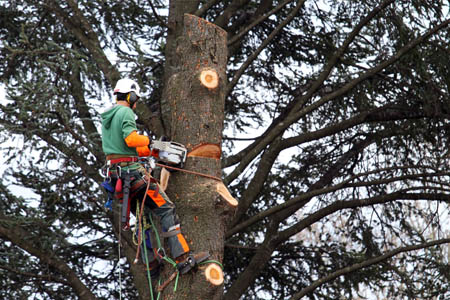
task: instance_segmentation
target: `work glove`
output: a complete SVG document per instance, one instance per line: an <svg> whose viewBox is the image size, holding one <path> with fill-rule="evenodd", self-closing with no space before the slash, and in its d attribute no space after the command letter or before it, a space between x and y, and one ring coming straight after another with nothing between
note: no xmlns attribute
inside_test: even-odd
<svg viewBox="0 0 450 300"><path fill-rule="evenodd" d="M136 147L136 151L137 151L139 157L146 157L150 155L150 150L148 146L138 146L140 147Z"/></svg>
<svg viewBox="0 0 450 300"><path fill-rule="evenodd" d="M137 131L134 131L128 135L125 139L125 141L128 147L139 147L148 146L150 142L150 139L146 136L138 134Z"/></svg>

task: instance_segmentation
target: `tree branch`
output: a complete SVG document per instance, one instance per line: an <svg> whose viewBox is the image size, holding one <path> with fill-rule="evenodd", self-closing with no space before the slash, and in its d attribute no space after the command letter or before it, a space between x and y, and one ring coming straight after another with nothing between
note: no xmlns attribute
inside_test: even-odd
<svg viewBox="0 0 450 300"><path fill-rule="evenodd" d="M346 201L337 201L330 205L321 209L302 220L295 225L279 233L276 239L278 244L285 241L309 226L327 216L344 209L357 208L375 205L376 204L382 204L395 201L404 200L429 200L450 202L450 195L446 193L408 193L409 190L402 190L394 193L381 195L365 199L361 199Z"/></svg>
<svg viewBox="0 0 450 300"><path fill-rule="evenodd" d="M406 179L422 179L426 177L448 175L448 172L430 173L425 173L387 178L380 180L375 180L367 182L357 183L350 183L359 178L368 176L377 172L386 171L393 168L383 169L354 175L338 184L327 187L313 189L290 200L266 210L248 219L229 230L226 234L226 239L261 220L284 210L289 209L289 215L292 211L297 210L299 206L303 206L314 197L334 192L343 188L362 186L367 186L385 184L402 181ZM345 201L349 205L355 205L350 202ZM369 200L353 200L356 201L371 201ZM401 167L395 167L395 169L401 169ZM295 205L295 209L290 209ZM332 205L341 205L336 203ZM370 206L376 203L371 204L367 204ZM332 212L338 211L336 210ZM299 233L298 232L292 234Z"/></svg>
<svg viewBox="0 0 450 300"><path fill-rule="evenodd" d="M77 64L72 64L72 73L68 75L68 80L70 92L74 99L75 105L79 114L81 120L87 137L93 136L98 134L97 129L93 121L93 117L89 111L89 107L86 102L84 95L84 91L81 79L80 69ZM98 159L103 158L99 151L95 150L96 149L101 149L101 143L98 142L98 140L91 139L91 143L94 144L94 149L90 148L90 149L97 158ZM74 44L73 47L77 47Z"/></svg>
<svg viewBox="0 0 450 300"><path fill-rule="evenodd" d="M359 33L362 28L384 8L395 0L389 0L370 12L352 31L341 46L337 50L330 59L317 79L313 83L306 93L302 96L296 97L287 114L283 119L276 118L263 135L262 137L234 156L229 157L224 160L224 167L229 167L239 162L239 167L229 175L230 179L229 182L241 173L243 169L247 166L261 150L277 136L283 134L281 133L302 116L314 110L334 98L344 93L343 88L337 90L342 92L338 94L335 92L333 98L329 97L331 94L324 96L312 105L296 113L301 106L312 96L328 77L330 73L346 50ZM354 86L362 80L356 82L358 78L353 80ZM367 73L361 74L360 78ZM345 92L349 91L346 88Z"/></svg>
<svg viewBox="0 0 450 300"><path fill-rule="evenodd" d="M164 27L169 28L168 24L159 16L153 4L153 2L154 1L150 0L148 2L152 10L152 11L156 18L159 22L162 27Z"/></svg>
<svg viewBox="0 0 450 300"><path fill-rule="evenodd" d="M220 0L211 0L201 6L194 14L195 16L202 17L206 12L209 9L213 6L220 2Z"/></svg>
<svg viewBox="0 0 450 300"><path fill-rule="evenodd" d="M6 226L2 225L5 223L15 224L15 219L7 216L0 212L0 220L3 220L0 224L0 235L19 247L23 249L32 255L40 259L44 263L49 265L59 271L59 274L67 280L67 284L71 286L80 299L96 300L97 299L91 291L78 277L75 271L74 271L63 261L59 259L55 253L50 249L39 249L33 246L29 239L22 238L29 236L29 233L18 226Z"/></svg>
<svg viewBox="0 0 450 300"><path fill-rule="evenodd" d="M239 33L234 36L228 41L227 45L230 46L235 43L240 39L253 28L264 21L271 16L276 13L284 7L291 2L295 1L293 0L286 0L278 5L278 6L271 10L267 13L258 18L254 21L248 26L242 29Z"/></svg>
<svg viewBox="0 0 450 300"><path fill-rule="evenodd" d="M296 6L291 12L269 35L262 43L247 59L241 66L227 86L225 93L226 96L228 96L234 88L237 83L246 70L267 46L279 33L286 25L290 23L297 14L300 9L303 5L306 0L299 0Z"/></svg>
<svg viewBox="0 0 450 300"><path fill-rule="evenodd" d="M394 256L404 252L408 252L448 243L450 243L450 239L441 239L430 242L417 245L413 245L402 247L397 248L384 254L367 260L361 263L357 263L350 266L337 271L314 282L309 286L303 289L299 292L293 295L289 300L296 300L300 299L313 291L320 286L335 279L340 276L345 275L350 273L379 263L385 261Z"/></svg>
<svg viewBox="0 0 450 300"><path fill-rule="evenodd" d="M222 13L222 14L217 17L214 23L216 25L222 28L226 29L227 25L228 24L230 19L234 14L237 11L241 8L248 4L249 0L233 0L225 9Z"/></svg>
<svg viewBox="0 0 450 300"><path fill-rule="evenodd" d="M229 289L224 299L226 300L231 299L247 288L254 280L270 259L272 254L280 243L284 241L295 233L298 233L298 229L305 228L324 217L339 210L346 208L353 208L385 203L391 201L404 199L411 200L429 199L434 200L438 199L450 202L450 195L446 193L436 194L427 194L423 193L411 194L401 192L397 192L389 195L370 198L361 200L345 201L339 201L322 209L301 221L298 225L292 227L280 233L275 230L279 224L276 220L269 223L264 242L260 246L247 267L236 282L238 282Z"/></svg>
<svg viewBox="0 0 450 300"><path fill-rule="evenodd" d="M229 167L239 162L239 166L228 176L227 181L230 182L236 178L260 152L265 147L275 138L281 134L290 126L303 116L308 114L315 110L329 101L346 93L360 83L368 79L387 67L398 61L401 57L428 38L435 33L449 26L450 20L446 21L438 25L427 32L401 49L389 59L370 69L345 85L341 88L334 92L326 95L311 105L301 110L298 110L301 104L311 97L313 93L328 75L329 71L325 70L319 78L306 94L300 97L301 101L297 101L297 103L283 120L278 120L269 127L260 139L259 139L237 154L225 159L223 163L224 167Z"/></svg>
<svg viewBox="0 0 450 300"><path fill-rule="evenodd" d="M111 86L120 78L120 72L112 65L103 51L97 36L89 22L78 8L77 4L72 0L66 0L72 10L74 16L71 16L62 9L57 1L51 0L52 5L44 4L49 11L52 11L61 22L89 51Z"/></svg>
<svg viewBox="0 0 450 300"><path fill-rule="evenodd" d="M273 250L276 246L273 242L272 238L277 234L279 223L275 222L271 222L267 227L265 238L264 242L258 247L256 253L251 260L249 264L241 274L240 272L238 279L227 289L227 293L224 295L223 300L232 300L239 299L244 292L251 284L260 273L264 267L268 260L270 260Z"/></svg>
<svg viewBox="0 0 450 300"><path fill-rule="evenodd" d="M62 280L58 277L50 274L46 275L39 275L35 273L23 272L10 267L4 265L0 265L0 269L3 269L9 272L14 273L18 275L33 278L39 281L47 281L60 283L68 286L68 282L66 280Z"/></svg>
<svg viewBox="0 0 450 300"><path fill-rule="evenodd" d="M315 140L317 140L346 130L367 122L370 123L412 119L418 119L426 117L430 117L430 113L422 110L406 111L403 109L397 109L389 104L382 107L376 108L368 111L364 111L348 119L346 119L339 123L334 124L331 126L297 136L284 139L280 146L283 150L292 147Z"/></svg>
<svg viewBox="0 0 450 300"><path fill-rule="evenodd" d="M262 156L258 166L254 175L251 181L249 182L248 187L240 198L239 203L232 222L230 226L236 226L248 209L253 202L261 192L262 188L265 183L274 163L276 160L280 151L280 145L281 136L278 140L277 138L264 153Z"/></svg>

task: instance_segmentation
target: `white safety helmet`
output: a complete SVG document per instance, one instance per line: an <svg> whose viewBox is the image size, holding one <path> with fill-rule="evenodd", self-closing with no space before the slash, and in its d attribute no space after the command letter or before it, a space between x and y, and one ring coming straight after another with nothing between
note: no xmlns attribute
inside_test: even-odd
<svg viewBox="0 0 450 300"><path fill-rule="evenodd" d="M140 89L139 85L135 81L128 78L124 78L117 81L116 85L114 89L114 94L118 93L122 93L127 94L131 92L134 92L137 97L141 97L140 93Z"/></svg>

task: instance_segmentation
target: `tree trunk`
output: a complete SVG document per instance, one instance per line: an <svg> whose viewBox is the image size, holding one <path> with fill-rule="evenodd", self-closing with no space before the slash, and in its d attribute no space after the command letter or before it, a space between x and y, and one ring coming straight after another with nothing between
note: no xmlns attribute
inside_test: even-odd
<svg viewBox="0 0 450 300"><path fill-rule="evenodd" d="M224 30L205 20L192 15L184 14L184 33L177 40L175 55L179 64L176 71L168 79L164 93L170 112L164 121L171 140L184 144L189 151L201 145L214 145L220 151L223 127L226 77L227 48L226 43L227 38ZM213 259L221 262L223 257L224 233L224 223L229 208L217 192L217 181L207 178L178 171L172 175L166 192L177 207L177 212L181 220L182 230L190 247L193 252L208 251ZM180 276L176 292L173 291L173 281L163 292L163 299L203 299L207 300L220 299L223 293L223 285L215 286L206 281L203 272L199 271ZM185 164L185 169L217 177L221 176L220 156L215 155L203 155L189 156ZM171 267L165 269L162 280L165 280L173 270ZM218 85L213 84L217 73Z"/></svg>

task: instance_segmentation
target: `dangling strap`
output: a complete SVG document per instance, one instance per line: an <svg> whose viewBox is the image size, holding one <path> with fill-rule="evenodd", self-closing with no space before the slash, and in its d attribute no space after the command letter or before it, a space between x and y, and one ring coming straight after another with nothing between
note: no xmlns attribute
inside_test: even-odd
<svg viewBox="0 0 450 300"><path fill-rule="evenodd" d="M181 233L181 230L179 225L175 225L177 226L173 226L166 232L162 232L160 236L164 238L166 238L170 237L175 236Z"/></svg>
<svg viewBox="0 0 450 300"><path fill-rule="evenodd" d="M138 239L137 250L135 259L134 263L137 263L139 255L140 248L142 241L142 237L144 236L143 232L145 231L145 224L143 227L142 213L143 215L144 210L144 206L147 193L149 189L150 183L150 173L149 171L148 173L146 169L144 169L146 174L148 175L146 189L142 201L142 205L139 213L139 202L138 200L136 204L137 212L136 210L137 224L138 228L139 226L140 233ZM146 249L146 242L144 238L144 249ZM144 177L144 182L145 180L145 175Z"/></svg>
<svg viewBox="0 0 450 300"><path fill-rule="evenodd" d="M130 217L130 184L131 178L130 173L126 172L123 177L124 177L123 194L122 212L121 219L122 225L124 229L124 230L128 230L130 227L129 221Z"/></svg>

